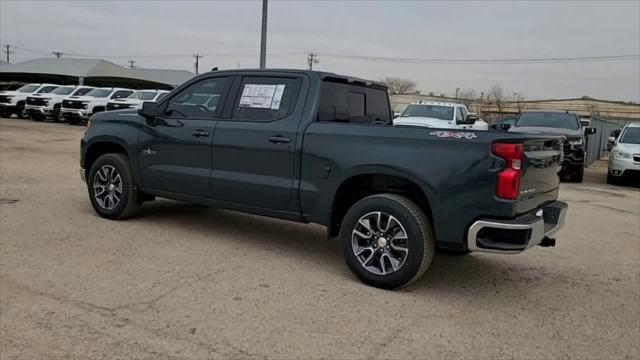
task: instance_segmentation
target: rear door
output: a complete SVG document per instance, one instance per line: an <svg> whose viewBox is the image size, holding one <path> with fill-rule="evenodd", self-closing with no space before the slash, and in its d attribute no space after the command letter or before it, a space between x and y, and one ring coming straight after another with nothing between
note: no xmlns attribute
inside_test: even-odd
<svg viewBox="0 0 640 360"><path fill-rule="evenodd" d="M237 77L235 98L227 102L231 107L228 117L222 119L218 122L213 142L213 158L212 181L215 198L222 201L276 210L287 210L293 198L294 180L297 157L296 146L298 140L298 128L304 108L308 80L305 76L290 74L261 76L261 75Z"/></svg>
<svg viewBox="0 0 640 360"><path fill-rule="evenodd" d="M139 166L143 187L156 190L201 197L212 197L210 175L212 160L212 141L217 120L219 119L225 99L227 95L231 77L215 77L201 80L186 87L161 104L161 116L147 121L140 133L139 144Z"/></svg>

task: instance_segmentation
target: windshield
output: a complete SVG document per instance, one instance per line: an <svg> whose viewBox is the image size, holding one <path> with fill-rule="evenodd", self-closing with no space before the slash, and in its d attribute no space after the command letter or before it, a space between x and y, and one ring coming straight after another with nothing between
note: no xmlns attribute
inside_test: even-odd
<svg viewBox="0 0 640 360"><path fill-rule="evenodd" d="M94 89L90 91L85 95L88 96L98 98L103 98L107 97L111 94L112 90L110 89Z"/></svg>
<svg viewBox="0 0 640 360"><path fill-rule="evenodd" d="M39 85L25 85L16 90L17 92L24 93L32 93L36 91L39 87Z"/></svg>
<svg viewBox="0 0 640 360"><path fill-rule="evenodd" d="M449 106L427 105L409 105L404 111L401 115L401 117L426 117L449 121L453 120L454 108Z"/></svg>
<svg viewBox="0 0 640 360"><path fill-rule="evenodd" d="M640 144L640 127L627 127L625 131L623 132L619 141L619 143L636 144Z"/></svg>
<svg viewBox="0 0 640 360"><path fill-rule="evenodd" d="M73 94L73 96L81 96L85 95L89 92L93 90L93 88L78 88Z"/></svg>
<svg viewBox="0 0 640 360"><path fill-rule="evenodd" d="M576 130L579 129L579 123L576 116L574 114L562 113L536 112L522 113L514 125L521 127L542 127L557 128L572 129Z"/></svg>
<svg viewBox="0 0 640 360"><path fill-rule="evenodd" d="M39 94L45 93L49 93L53 90L57 88L57 86L47 86L43 87L39 90L36 92Z"/></svg>
<svg viewBox="0 0 640 360"><path fill-rule="evenodd" d="M157 93L152 91L141 91L133 94L128 97L130 99L134 99L146 101L149 101L154 99Z"/></svg>
<svg viewBox="0 0 640 360"><path fill-rule="evenodd" d="M67 95L72 93L74 89L74 87L59 87L51 92L52 94L61 95Z"/></svg>

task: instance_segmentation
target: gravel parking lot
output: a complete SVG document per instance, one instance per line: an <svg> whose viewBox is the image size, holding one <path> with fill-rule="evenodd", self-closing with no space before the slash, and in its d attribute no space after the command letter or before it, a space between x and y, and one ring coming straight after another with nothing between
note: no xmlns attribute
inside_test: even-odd
<svg viewBox="0 0 640 360"><path fill-rule="evenodd" d="M560 198L570 204L566 227L558 233L556 248L537 248L516 256L473 254L462 257L437 255L428 273L417 283L401 291L384 291L363 285L351 275L343 261L337 240L326 240L324 228L161 200L145 204L140 216L120 223L101 219L93 212L78 173L79 145L83 127L0 118L0 359L108 358L189 359L220 358L248 359L331 358L367 359L378 358L639 358L640 350L640 190L605 185L606 163L600 161L589 168L583 184L562 184Z"/></svg>

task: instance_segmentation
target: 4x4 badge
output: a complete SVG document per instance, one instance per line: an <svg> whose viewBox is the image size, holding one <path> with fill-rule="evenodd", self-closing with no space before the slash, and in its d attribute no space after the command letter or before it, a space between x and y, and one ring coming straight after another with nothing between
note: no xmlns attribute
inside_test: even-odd
<svg viewBox="0 0 640 360"><path fill-rule="evenodd" d="M462 139L462 138L470 140L477 137L476 133L466 132L444 131L433 131L428 134L434 136L436 136L442 138L451 138Z"/></svg>

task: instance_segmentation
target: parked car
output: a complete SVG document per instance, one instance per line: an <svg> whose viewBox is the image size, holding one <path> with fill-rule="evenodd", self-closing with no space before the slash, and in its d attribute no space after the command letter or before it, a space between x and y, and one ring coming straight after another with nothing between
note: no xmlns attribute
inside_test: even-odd
<svg viewBox="0 0 640 360"><path fill-rule="evenodd" d="M430 265L436 247L463 254L472 251L514 254L535 246L554 246L553 234L563 225L567 204L557 201L563 137L500 132L420 129L410 126L393 126L386 85L329 73L300 70L235 70L210 72L191 79L158 102L145 102L142 109L99 113L91 117L80 147L80 175L86 182L90 202L99 216L110 219L124 219L137 214L142 202L161 197L327 226L329 237L340 237L348 267L365 283L382 288L397 288L418 279Z"/></svg>
<svg viewBox="0 0 640 360"><path fill-rule="evenodd" d="M134 90L122 88L95 88L87 93L83 96L71 96L63 100L62 104L61 113L62 117L70 123L75 124L87 120L92 115L96 113L105 111L107 104L110 100L121 98L125 98L132 94Z"/></svg>
<svg viewBox="0 0 640 360"><path fill-rule="evenodd" d="M139 90L125 98L114 99L114 100L108 102L106 109L106 111L127 109L131 108L136 109L140 109L143 102L148 101L157 101L161 99L169 93L169 91L163 90Z"/></svg>
<svg viewBox="0 0 640 360"><path fill-rule="evenodd" d="M511 132L525 133L539 135L561 135L566 137L566 143L564 147L564 160L562 167L561 175L568 177L570 181L578 182L582 182L586 160L586 137L596 132L596 128L590 127L582 128L579 117L575 113L554 111L525 111L518 116L513 125L505 124L500 125L502 128Z"/></svg>
<svg viewBox="0 0 640 360"><path fill-rule="evenodd" d="M640 122L633 122L626 125L622 130L619 137L617 139L609 157L607 183L617 183L624 177L634 179L640 186Z"/></svg>
<svg viewBox="0 0 640 360"><path fill-rule="evenodd" d="M23 119L29 116L26 110L26 98L34 94L43 94L48 93L57 88L59 85L51 84L27 84L14 91L0 91L0 116L5 117L9 117L13 114L16 114L19 118Z"/></svg>
<svg viewBox="0 0 640 360"><path fill-rule="evenodd" d="M489 125L489 128L495 130L504 130L504 128L501 124L508 124L508 126L512 126L514 122L517 117L517 115L512 115L514 116L507 116L500 119L493 123L493 124Z"/></svg>
<svg viewBox="0 0 640 360"><path fill-rule="evenodd" d="M466 106L462 104L438 102L420 102L411 104L403 111L401 115L393 120L394 125L407 125L434 128L461 129L488 130L488 124L481 120L474 114L469 112Z"/></svg>
<svg viewBox="0 0 640 360"><path fill-rule="evenodd" d="M56 123L60 120L60 113L62 102L64 99L70 96L80 96L84 95L93 89L93 87L83 86L61 86L48 93L37 93L27 97L25 109L32 119L37 121L42 120L48 117L52 117Z"/></svg>

